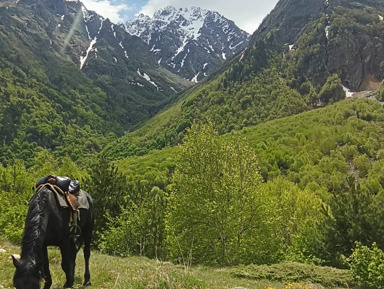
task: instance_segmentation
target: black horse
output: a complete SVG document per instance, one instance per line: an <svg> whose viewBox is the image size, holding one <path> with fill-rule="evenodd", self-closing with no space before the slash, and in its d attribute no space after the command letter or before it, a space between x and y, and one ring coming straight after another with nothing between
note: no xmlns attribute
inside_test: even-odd
<svg viewBox="0 0 384 289"><path fill-rule="evenodd" d="M45 281L44 289L48 289L52 284L52 280L49 268L47 246L59 246L62 257L61 266L66 275L66 282L63 288L68 288L73 287L76 256L81 245L84 244L84 254L85 264L84 285L91 285L89 268L90 246L93 224L93 202L91 196L84 191L89 204L89 210L80 209L80 219L77 224L80 228L81 235L76 239L70 237L70 228L69 224L70 220L71 208L60 208L54 192L45 185L37 191L32 198L29 205L22 242L21 258L19 262L13 257L13 262L16 268L13 281L14 285L17 289L39 289L41 280Z"/></svg>

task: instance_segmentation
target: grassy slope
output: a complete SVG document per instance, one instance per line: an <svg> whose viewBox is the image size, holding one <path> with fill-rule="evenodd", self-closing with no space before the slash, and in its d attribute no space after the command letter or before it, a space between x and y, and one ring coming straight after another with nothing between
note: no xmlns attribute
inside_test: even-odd
<svg viewBox="0 0 384 289"><path fill-rule="evenodd" d="M109 256L93 251L91 257L91 279L93 283L92 288L194 288L209 288L213 289L242 287L247 288L283 288L287 289L326 288L336 288L338 283L350 288L351 283L347 271L293 263L270 266L254 266L231 268L197 267L189 268L179 265L174 265L168 262L162 262L141 257L132 257L124 258ZM18 247L5 243L0 242L0 248L5 249L7 253L0 253L0 288L11 288L14 268L9 255L21 251ZM52 288L61 288L65 278L60 266L60 254L56 248L50 248L49 253L53 284ZM84 262L80 251L77 261L74 288L81 288ZM263 279L263 275L271 279ZM293 280L292 276L297 276Z"/></svg>

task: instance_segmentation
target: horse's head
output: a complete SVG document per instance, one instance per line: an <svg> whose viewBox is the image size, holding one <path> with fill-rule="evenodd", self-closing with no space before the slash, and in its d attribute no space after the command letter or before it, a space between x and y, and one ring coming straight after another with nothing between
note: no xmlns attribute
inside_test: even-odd
<svg viewBox="0 0 384 289"><path fill-rule="evenodd" d="M37 267L35 263L30 260L22 260L18 261L14 256L12 256L14 265L16 269L13 280L14 285L16 289L40 289L40 283L41 279L40 272Z"/></svg>

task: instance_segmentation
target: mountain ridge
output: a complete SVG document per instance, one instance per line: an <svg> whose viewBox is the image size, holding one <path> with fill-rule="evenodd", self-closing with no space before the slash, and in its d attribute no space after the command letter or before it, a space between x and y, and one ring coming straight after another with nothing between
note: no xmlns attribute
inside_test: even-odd
<svg viewBox="0 0 384 289"><path fill-rule="evenodd" d="M229 58L245 48L248 42L249 34L237 27L233 21L229 20L216 12L196 7L176 9L174 6L168 6L155 12L152 17L141 14L135 19L125 23L124 27L129 33L140 37L151 47L151 51L155 54L158 61L160 63L173 72L191 81L196 82L206 76Z"/></svg>

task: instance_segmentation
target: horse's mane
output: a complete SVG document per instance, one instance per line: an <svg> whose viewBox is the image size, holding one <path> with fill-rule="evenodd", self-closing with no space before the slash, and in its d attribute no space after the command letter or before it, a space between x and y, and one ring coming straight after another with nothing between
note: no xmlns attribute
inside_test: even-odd
<svg viewBox="0 0 384 289"><path fill-rule="evenodd" d="M22 242L22 246L21 259L26 258L30 260L29 264L30 263L36 263L42 261L42 225L44 214L44 209L47 203L49 189L43 188L38 190L30 200L29 207L25 223L25 227ZM27 263L29 261L25 260Z"/></svg>

